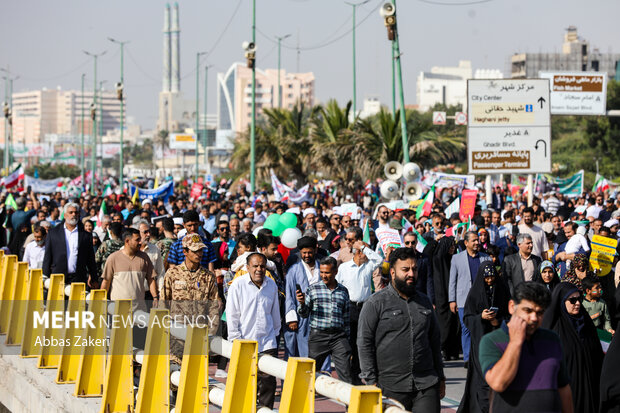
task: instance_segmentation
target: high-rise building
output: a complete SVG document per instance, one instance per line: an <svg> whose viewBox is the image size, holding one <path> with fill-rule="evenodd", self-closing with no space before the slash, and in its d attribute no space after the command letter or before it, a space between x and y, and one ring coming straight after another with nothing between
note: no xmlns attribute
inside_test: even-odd
<svg viewBox="0 0 620 413"><path fill-rule="evenodd" d="M417 80L417 87L416 91L418 107L419 111L426 111L439 102L447 106L458 105L462 105L464 111L467 106L467 79L472 79L472 67L470 61L459 61L458 67L432 67L430 72L421 72ZM495 79L504 77L502 72L496 69L477 69L473 78Z"/></svg>
<svg viewBox="0 0 620 413"><path fill-rule="evenodd" d="M614 78L616 74L616 70L620 57L620 53L602 53L596 48L592 48L588 41L578 36L577 26L569 26L564 36L564 41L561 53L515 53L511 58L511 78L534 78L538 77L540 71L588 71L603 72L607 73L610 78Z"/></svg>
<svg viewBox="0 0 620 413"><path fill-rule="evenodd" d="M93 91L84 91L83 101L81 91L72 90L64 91L57 89L44 89L13 93L12 117L13 121L12 136L11 143L16 144L42 143L46 134L69 134L80 135L82 128L82 106L84 110L84 133L89 136L92 132L92 124L90 110L90 105L93 101ZM120 102L117 98L116 92L108 91L99 91L97 97L97 119L102 121L99 127L99 134L105 134L120 127ZM4 122L0 122L0 142L4 143Z"/></svg>
<svg viewBox="0 0 620 413"><path fill-rule="evenodd" d="M237 133L245 131L251 123L251 98L252 70L242 63L234 63L226 73L217 73L218 131L230 131ZM291 109L299 100L309 106L315 105L315 78L313 72L303 73L287 73L283 68L280 72L281 108ZM256 113L258 118L264 109L278 107L278 69L268 69L264 70L256 69Z"/></svg>

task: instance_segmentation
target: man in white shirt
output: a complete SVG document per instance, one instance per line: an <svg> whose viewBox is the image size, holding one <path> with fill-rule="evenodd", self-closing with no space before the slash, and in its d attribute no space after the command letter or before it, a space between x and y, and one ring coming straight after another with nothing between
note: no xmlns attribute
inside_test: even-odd
<svg viewBox="0 0 620 413"><path fill-rule="evenodd" d="M47 233L46 229L42 227L37 225L33 231L34 240L26 245L23 260L28 263L30 269L38 269L42 268L45 252L45 240Z"/></svg>
<svg viewBox="0 0 620 413"><path fill-rule="evenodd" d="M267 267L267 258L261 253L251 253L247 259L248 273L235 279L229 288L226 306L226 312L228 331L228 340L232 341L236 339L253 340L258 341L258 353L267 354L277 357L277 343L276 338L281 327L277 286L273 280L265 276ZM273 408L275 398L276 384L275 377L259 372L258 379L258 402L261 407Z"/></svg>
<svg viewBox="0 0 620 413"><path fill-rule="evenodd" d="M586 210L586 218L589 219L592 217L592 219L596 219L604 208L603 203L603 197L601 194L597 194L595 199L591 198L588 199L588 207Z"/></svg>
<svg viewBox="0 0 620 413"><path fill-rule="evenodd" d="M359 377L360 371L359 358L357 350L357 331L359 315L365 301L371 296L372 292L371 288L373 271L381 265L382 261L382 257L371 249L363 241L359 240L353 244L353 259L340 265L336 278L337 282L341 284L347 288L349 292L350 306L350 342L352 349L352 364L351 369L353 384L357 385L362 383Z"/></svg>

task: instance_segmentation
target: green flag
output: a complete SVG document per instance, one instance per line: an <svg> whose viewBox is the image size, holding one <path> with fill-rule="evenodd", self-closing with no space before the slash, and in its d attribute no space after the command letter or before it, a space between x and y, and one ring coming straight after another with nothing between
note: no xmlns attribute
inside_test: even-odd
<svg viewBox="0 0 620 413"><path fill-rule="evenodd" d="M370 235L369 220L367 217L363 232L363 242L370 245Z"/></svg>
<svg viewBox="0 0 620 413"><path fill-rule="evenodd" d="M13 196L11 193L9 193L7 199L6 197L5 205L8 207L6 208L10 207L14 209L14 210L18 210L17 205Z"/></svg>

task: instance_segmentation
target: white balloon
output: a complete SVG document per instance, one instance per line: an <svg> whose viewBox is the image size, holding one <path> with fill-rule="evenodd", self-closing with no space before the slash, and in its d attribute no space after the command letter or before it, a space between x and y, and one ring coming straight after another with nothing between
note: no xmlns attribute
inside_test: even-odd
<svg viewBox="0 0 620 413"><path fill-rule="evenodd" d="M256 228L253 230L253 234L257 239L259 231L264 228L262 227L264 226L260 226Z"/></svg>
<svg viewBox="0 0 620 413"><path fill-rule="evenodd" d="M289 228L284 230L281 236L281 242L286 248L292 249L297 247L297 242L302 236L302 232L297 228Z"/></svg>

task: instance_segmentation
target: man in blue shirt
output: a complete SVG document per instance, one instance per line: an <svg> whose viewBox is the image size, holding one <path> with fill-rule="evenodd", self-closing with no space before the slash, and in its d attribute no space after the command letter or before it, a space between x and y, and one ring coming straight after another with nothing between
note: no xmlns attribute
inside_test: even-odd
<svg viewBox="0 0 620 413"><path fill-rule="evenodd" d="M299 303L298 312L302 318L310 317L310 331L308 345L308 357L315 359L318 366L322 366L328 355L332 355L339 379L352 384L351 369L351 359L352 351L349 341L350 330L349 321L349 296L347 288L340 284L336 279L338 265L334 257L327 257L320 261L320 276L322 281L312 285L308 288L306 296L298 289L296 297Z"/></svg>
<svg viewBox="0 0 620 413"><path fill-rule="evenodd" d="M36 214L37 209L39 209L40 205L33 193L29 193L34 206L31 210L27 211L24 210L27 202L25 198L19 197L15 200L17 207L17 211L14 212L11 217L11 224L14 231L17 231L22 224L26 223L30 223L31 218Z"/></svg>
<svg viewBox="0 0 620 413"><path fill-rule="evenodd" d="M217 259L214 249L210 241L200 235L198 230L200 225L200 221L198 213L192 209L183 213L183 224L186 231L186 236L190 236L195 235L200 237L202 241L206 246L201 261L201 265L211 271L214 271L214 263ZM183 236L176 241L176 242L171 245L167 260L170 268L176 265L179 265L185 261L185 256L183 250L182 242Z"/></svg>
<svg viewBox="0 0 620 413"><path fill-rule="evenodd" d="M453 313L458 314L461 322L462 332L461 337L463 352L463 357L467 367L469 358L470 342L470 333L463 321L465 302L470 289L477 274L481 262L492 259L487 254L479 252L479 243L478 234L474 231L468 231L464 237L464 241L466 250L454 255L451 262L449 282L449 301L450 309Z"/></svg>

